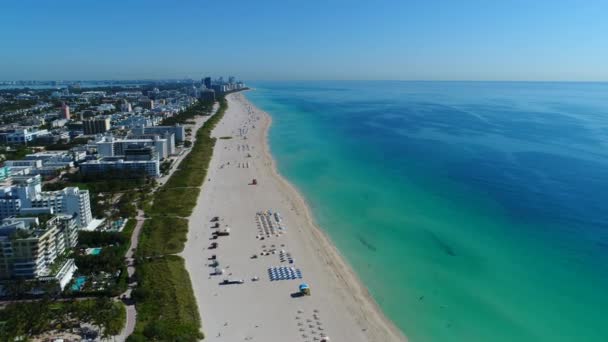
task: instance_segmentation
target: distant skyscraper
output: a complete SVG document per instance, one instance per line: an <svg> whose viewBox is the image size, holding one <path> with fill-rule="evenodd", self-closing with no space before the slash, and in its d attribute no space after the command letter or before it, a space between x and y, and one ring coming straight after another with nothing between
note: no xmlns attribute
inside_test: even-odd
<svg viewBox="0 0 608 342"><path fill-rule="evenodd" d="M69 120L70 118L70 109L68 105L64 102L62 104L61 111L61 115L63 119L65 119Z"/></svg>
<svg viewBox="0 0 608 342"><path fill-rule="evenodd" d="M98 134L106 132L111 129L111 122L110 118L92 118L94 119L84 120L83 123L84 134L89 135Z"/></svg>
<svg viewBox="0 0 608 342"><path fill-rule="evenodd" d="M205 77L203 81L203 83L207 89L211 89L211 77Z"/></svg>
<svg viewBox="0 0 608 342"><path fill-rule="evenodd" d="M130 112L132 111L132 107L131 104L124 99L123 99L121 103L121 111L124 112Z"/></svg>
<svg viewBox="0 0 608 342"><path fill-rule="evenodd" d="M233 76L229 76L228 83L231 84L235 84L235 77Z"/></svg>

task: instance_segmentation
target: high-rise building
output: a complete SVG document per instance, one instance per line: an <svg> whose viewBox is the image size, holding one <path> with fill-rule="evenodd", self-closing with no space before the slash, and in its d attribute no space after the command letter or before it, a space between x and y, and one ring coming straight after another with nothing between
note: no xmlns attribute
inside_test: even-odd
<svg viewBox="0 0 608 342"><path fill-rule="evenodd" d="M31 201L31 208L53 208L55 213L63 213L73 215L77 218L81 227L86 227L93 220L90 205L90 199L88 190L81 190L77 187L68 187L57 191L44 191L39 193L38 196Z"/></svg>
<svg viewBox="0 0 608 342"><path fill-rule="evenodd" d="M205 77L203 81L203 83L207 89L211 89L212 84L211 79L211 77Z"/></svg>
<svg viewBox="0 0 608 342"><path fill-rule="evenodd" d="M212 89L202 89L199 94L199 99L202 101L215 101L215 91Z"/></svg>
<svg viewBox="0 0 608 342"><path fill-rule="evenodd" d="M173 126L154 126L138 127L134 129L134 133L142 135L145 134L157 134L172 133L174 134L174 138L176 142L184 142L186 135L184 126L178 125Z"/></svg>
<svg viewBox="0 0 608 342"><path fill-rule="evenodd" d="M88 161L84 163L80 164L80 171L86 174L94 175L111 171L134 172L144 174L148 176L157 178L161 176L160 169L160 163L158 159L144 160L125 160L125 156L116 156L114 157L107 157L97 160Z"/></svg>
<svg viewBox="0 0 608 342"><path fill-rule="evenodd" d="M76 269L73 259L63 260L59 258L65 251L76 246L78 237L76 219L69 215L57 215L44 220L37 217L5 218L0 224L0 279L13 279L18 278L27 279L53 280L58 282L61 290L67 285ZM54 265L58 262L62 263L58 265Z"/></svg>
<svg viewBox="0 0 608 342"><path fill-rule="evenodd" d="M124 152L125 160L128 161L149 160L158 159L158 154L154 146L142 146L133 144L135 145L129 145L125 148Z"/></svg>
<svg viewBox="0 0 608 342"><path fill-rule="evenodd" d="M154 109L154 100L151 99L147 97L143 97L138 100L139 105L143 108L151 110Z"/></svg>
<svg viewBox="0 0 608 342"><path fill-rule="evenodd" d="M175 134L169 131L165 131L160 133L154 133L144 134L145 129L143 127L139 127L134 129L132 133L128 135L127 139L144 140L142 139L155 141L155 147L158 153L161 158L165 158L170 155L174 155L176 153L175 148Z"/></svg>
<svg viewBox="0 0 608 342"><path fill-rule="evenodd" d="M64 102L62 103L61 112L61 117L64 119L69 120L70 118L70 107Z"/></svg>
<svg viewBox="0 0 608 342"><path fill-rule="evenodd" d="M87 227L92 220L89 194L88 190L81 190L77 187L67 187L61 190L55 191L42 191L40 174L35 176L13 176L13 185L0 188L0 219L17 216L27 213L60 213L74 216L77 220L79 227Z"/></svg>
<svg viewBox="0 0 608 342"><path fill-rule="evenodd" d="M199 95L199 89L192 85L188 92L190 96L197 98Z"/></svg>
<svg viewBox="0 0 608 342"><path fill-rule="evenodd" d="M97 153L99 157L104 157L125 156L125 150L135 145L140 146L151 146L155 148L157 153L157 159L167 158L171 149L170 145L172 145L173 139L169 140L160 136L160 135L165 133L159 133L157 134L151 134L148 136L140 138L117 139L111 135L107 135L99 138L95 143L97 146Z"/></svg>
<svg viewBox="0 0 608 342"><path fill-rule="evenodd" d="M132 107L130 103L126 100L124 98L121 102L121 112L130 112L132 111Z"/></svg>
<svg viewBox="0 0 608 342"><path fill-rule="evenodd" d="M94 118L86 120L83 120L83 129L85 135L90 135L103 133L109 131L111 127L111 122L110 118L105 118L97 117L99 118Z"/></svg>

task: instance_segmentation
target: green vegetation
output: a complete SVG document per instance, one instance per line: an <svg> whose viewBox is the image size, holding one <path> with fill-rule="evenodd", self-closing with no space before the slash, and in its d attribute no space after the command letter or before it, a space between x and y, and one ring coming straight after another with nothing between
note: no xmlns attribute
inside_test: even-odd
<svg viewBox="0 0 608 342"><path fill-rule="evenodd" d="M212 130L222 117L227 107L227 101L221 97L218 112L203 124L196 134L196 140L192 150L179 166L179 167L164 186L157 192L151 212L155 215L173 216L186 217L190 215L196 203L201 186L206 176L208 166L210 162L216 140L210 136Z"/></svg>
<svg viewBox="0 0 608 342"><path fill-rule="evenodd" d="M186 241L186 237L188 229L188 220L183 218L171 217L153 217L146 220L143 227L137 251L137 257L143 257L158 256L162 255L180 253L183 249Z"/></svg>
<svg viewBox="0 0 608 342"><path fill-rule="evenodd" d="M144 186L153 181L148 179L140 174L136 175L132 175L120 172L118 173L110 172L106 175L85 175L78 173L65 175L63 180L55 183L45 184L44 189L46 191L60 190L67 186L77 186L80 188L89 190L94 193L115 192L126 191L135 189Z"/></svg>
<svg viewBox="0 0 608 342"><path fill-rule="evenodd" d="M84 138L76 138L68 142L52 144L45 147L46 150L68 150L72 148L80 145L88 143L88 139Z"/></svg>
<svg viewBox="0 0 608 342"><path fill-rule="evenodd" d="M128 239L130 240L131 237L135 227L137 223L137 220L134 218L129 218L126 224L121 233L122 234Z"/></svg>
<svg viewBox="0 0 608 342"><path fill-rule="evenodd" d="M195 205L200 191L200 187L205 179L215 143L215 138L211 138L211 132L216 125L221 119L228 105L225 98L220 98L220 105L217 113L204 123L202 127L196 132L196 141L192 150L179 166L166 184L156 193L151 210L151 216L166 216L189 217ZM179 233L184 236L178 240L185 240L187 230ZM164 235L160 234L159 238ZM160 245L155 243L152 245Z"/></svg>
<svg viewBox="0 0 608 342"><path fill-rule="evenodd" d="M84 248L104 246L111 245L113 244L118 245L127 244L130 238L121 232L113 232L91 231L80 230L78 233L78 239L79 247Z"/></svg>
<svg viewBox="0 0 608 342"><path fill-rule="evenodd" d="M138 265L137 274L139 285L133 294L137 304L137 323L135 333L129 337L127 341L197 341L205 337L199 332L200 320L196 303L191 286L190 278L184 266L184 260L176 256L163 256L165 257L150 260Z"/></svg>
<svg viewBox="0 0 608 342"><path fill-rule="evenodd" d="M125 291L127 287L127 273L124 261L124 257L130 243L130 236L137 221L132 219L127 222L127 227L121 232L79 231L79 244L76 252L73 257L78 268L77 274L86 276L91 279L98 279L99 284L105 289L101 290L94 288L90 288L87 286L82 290L70 294L77 296L88 296L92 295L97 296L105 295L116 296ZM102 247L100 254L96 255L87 255L82 252L85 248Z"/></svg>
<svg viewBox="0 0 608 342"><path fill-rule="evenodd" d="M187 123L194 118L199 115L209 115L213 107L213 102L209 101L199 101L182 112L172 117L167 118L162 121L162 125L168 125L183 124Z"/></svg>
<svg viewBox="0 0 608 342"><path fill-rule="evenodd" d="M48 191L60 190L69 186L74 186L91 191L90 192L92 214L97 218L102 218L106 216L108 212L112 212L111 218L115 219L119 217L128 217L135 216L136 212L136 208L135 203L141 198L141 194L151 192L156 182L154 179L144 176L139 173L109 172L107 174L99 175L68 174L64 176L62 181L52 183L48 183L43 186L43 190ZM119 192L121 196L116 204L109 199L115 199Z"/></svg>
<svg viewBox="0 0 608 342"><path fill-rule="evenodd" d="M102 337L107 337L118 334L124 326L126 312L122 303L114 302L108 298L100 298L92 300L68 301L63 302L46 300L42 301L8 304L0 313L0 340L5 341L24 340L51 330L74 330L78 331L81 327L81 323L88 323L97 329Z"/></svg>
<svg viewBox="0 0 608 342"><path fill-rule="evenodd" d="M226 99L221 98L218 112L208 120L196 133L196 141L191 151L165 185L155 194L153 205L145 211L149 217L144 224L137 253L138 263L136 274L138 286L133 295L137 303L138 317L135 333L129 337L128 341L196 341L204 337L200 333L200 320L188 273L185 269L183 258L169 254L182 252L187 239L188 221L184 218L190 215L195 205L203 182L205 178L215 143L215 139L210 136L212 130L222 117L228 107ZM208 110L213 106L207 105Z"/></svg>
<svg viewBox="0 0 608 342"><path fill-rule="evenodd" d="M78 268L78 274L89 275L92 273L103 272L109 272L113 270L120 269L124 264L123 259L125 254L119 255L116 248L107 247L102 249L99 255L75 255L75 261Z"/></svg>
<svg viewBox="0 0 608 342"><path fill-rule="evenodd" d="M223 136L219 138L222 139L226 139L224 140L231 139L232 139L232 136Z"/></svg>
<svg viewBox="0 0 608 342"><path fill-rule="evenodd" d="M168 189L162 189L156 193L152 210L152 215L169 215L173 216L186 217L190 216L199 194L200 190L199 188L172 188Z"/></svg>
<svg viewBox="0 0 608 342"><path fill-rule="evenodd" d="M115 219L129 217L134 217L137 213L137 209L136 205L138 197L138 193L134 191L130 191L122 193L118 202L114 208L113 214L110 218Z"/></svg>
<svg viewBox="0 0 608 342"><path fill-rule="evenodd" d="M220 106L217 113L204 123L202 127L197 131L195 144L192 150L180 165L179 168L165 185L162 189L190 187L200 187L206 177L207 169L211 159L215 143L215 139L210 136L213 129L221 119L227 107L227 102L224 98L220 98ZM183 207L187 207L191 211L196 203L186 203ZM154 201L159 207L165 205L164 201Z"/></svg>
<svg viewBox="0 0 608 342"><path fill-rule="evenodd" d="M24 159L27 154L30 154L34 152L31 148L28 148L24 146L16 146L18 147L14 147L7 150L7 148L3 146L3 150L0 150L0 153L4 155L6 161L7 160L19 160Z"/></svg>
<svg viewBox="0 0 608 342"><path fill-rule="evenodd" d="M170 171L172 163L172 160L164 160L160 165L160 171L162 175L166 175Z"/></svg>
<svg viewBox="0 0 608 342"><path fill-rule="evenodd" d="M23 109L28 109L36 105L37 101L38 100L15 100L15 101L3 103L0 104L0 113L11 112Z"/></svg>

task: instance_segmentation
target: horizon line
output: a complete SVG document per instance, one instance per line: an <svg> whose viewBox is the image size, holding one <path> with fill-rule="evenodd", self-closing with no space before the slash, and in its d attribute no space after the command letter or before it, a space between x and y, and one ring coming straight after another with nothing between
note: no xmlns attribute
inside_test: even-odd
<svg viewBox="0 0 608 342"><path fill-rule="evenodd" d="M431 79L254 79L245 81L239 80L243 82L461 82L514 83L608 83L608 80L507 80L509 79L501 80L467 79L439 79L435 80ZM113 79L30 79L8 80L0 80L0 83L11 82L106 82L110 81L123 82L135 81L140 82L175 81L197 81L200 79L192 78L144 78L122 79Z"/></svg>

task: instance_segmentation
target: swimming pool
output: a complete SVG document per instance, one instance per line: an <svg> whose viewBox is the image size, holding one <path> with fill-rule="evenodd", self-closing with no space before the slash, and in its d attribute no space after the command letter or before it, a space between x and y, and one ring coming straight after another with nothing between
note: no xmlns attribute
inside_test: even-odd
<svg viewBox="0 0 608 342"><path fill-rule="evenodd" d="M71 287L71 290L74 291L80 291L84 285L84 284L86 281L86 277L84 276L81 276L77 277L74 283Z"/></svg>
<svg viewBox="0 0 608 342"><path fill-rule="evenodd" d="M86 250L86 254L91 255L99 255L101 252L102 248L100 247L96 248L89 248Z"/></svg>

